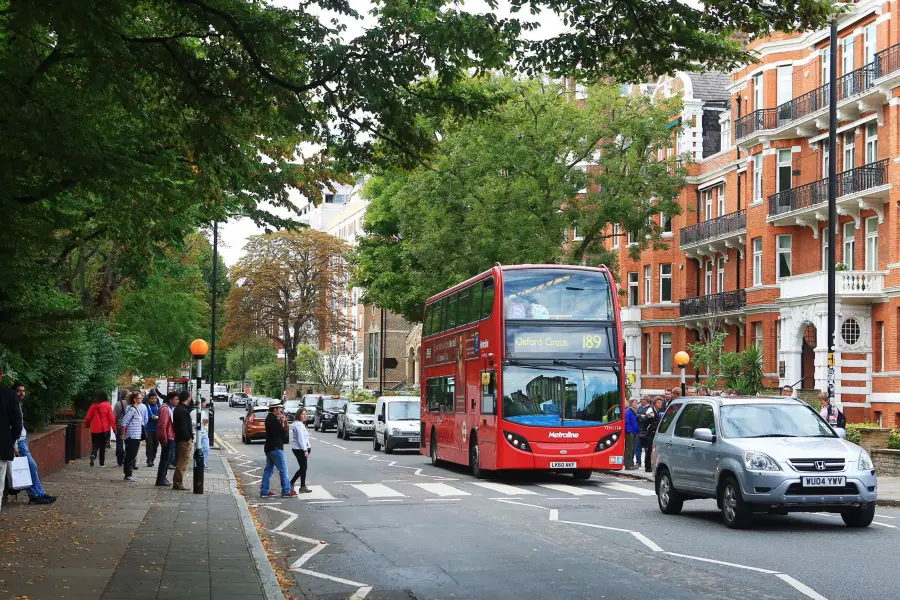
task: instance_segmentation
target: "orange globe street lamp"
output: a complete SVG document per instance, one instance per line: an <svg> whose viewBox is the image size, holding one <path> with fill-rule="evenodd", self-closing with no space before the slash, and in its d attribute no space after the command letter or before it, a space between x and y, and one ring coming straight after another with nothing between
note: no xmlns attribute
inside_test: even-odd
<svg viewBox="0 0 900 600"><path fill-rule="evenodd" d="M201 423L202 413L200 404L202 381L202 365L203 359L209 351L209 345L205 340L197 338L190 345L190 351L196 362L196 396L194 400L196 413L196 426L193 477L193 494L204 494L204 467L203 452L201 448L202 422Z"/></svg>
<svg viewBox="0 0 900 600"><path fill-rule="evenodd" d="M682 397L686 397L685 368L690 361L690 357L688 353L684 351L679 351L674 358L675 365L679 367L681 374L681 387Z"/></svg>

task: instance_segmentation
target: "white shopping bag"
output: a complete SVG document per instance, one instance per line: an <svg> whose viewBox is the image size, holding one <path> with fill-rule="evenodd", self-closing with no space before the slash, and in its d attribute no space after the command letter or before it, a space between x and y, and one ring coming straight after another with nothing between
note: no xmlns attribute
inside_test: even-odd
<svg viewBox="0 0 900 600"><path fill-rule="evenodd" d="M16 457L10 462L8 471L9 487L14 490L20 490L25 489L33 485L32 479L30 473L29 463L27 457Z"/></svg>

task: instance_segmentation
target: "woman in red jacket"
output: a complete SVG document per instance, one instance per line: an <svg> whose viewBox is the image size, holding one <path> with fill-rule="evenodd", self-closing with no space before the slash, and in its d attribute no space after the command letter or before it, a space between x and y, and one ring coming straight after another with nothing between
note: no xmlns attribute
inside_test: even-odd
<svg viewBox="0 0 900 600"><path fill-rule="evenodd" d="M115 428L115 417L106 392L95 392L93 396L93 403L90 407L85 418L85 426L90 428L92 441L92 451L89 464L93 467L99 450L99 463L102 468L105 462L105 452L111 429Z"/></svg>

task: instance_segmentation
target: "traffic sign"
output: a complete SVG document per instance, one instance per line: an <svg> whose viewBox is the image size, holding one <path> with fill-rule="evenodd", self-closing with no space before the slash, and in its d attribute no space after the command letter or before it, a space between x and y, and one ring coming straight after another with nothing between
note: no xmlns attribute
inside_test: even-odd
<svg viewBox="0 0 900 600"><path fill-rule="evenodd" d="M828 353L828 366L834 367L835 363L834 354L835 353L832 352Z"/></svg>

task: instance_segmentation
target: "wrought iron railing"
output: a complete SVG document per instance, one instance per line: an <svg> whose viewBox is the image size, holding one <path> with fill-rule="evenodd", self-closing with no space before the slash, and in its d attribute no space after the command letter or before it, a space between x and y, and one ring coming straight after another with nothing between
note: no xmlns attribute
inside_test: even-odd
<svg viewBox="0 0 900 600"><path fill-rule="evenodd" d="M827 202L828 196L828 179L824 178L813 182L774 194L769 197L769 215L775 215L782 214ZM887 171L888 159L875 162L837 174L837 198L887 184Z"/></svg>
<svg viewBox="0 0 900 600"><path fill-rule="evenodd" d="M688 227L681 229L680 234L680 246L683 247L740 231L746 229L746 209L738 211L705 221L697 223Z"/></svg>
<svg viewBox="0 0 900 600"><path fill-rule="evenodd" d="M742 308L746 305L746 291L743 289L684 299L679 301L680 316L683 317L711 315L738 310Z"/></svg>
<svg viewBox="0 0 900 600"><path fill-rule="evenodd" d="M829 94L830 84L827 83L774 108L756 110L735 121L735 139L742 139L759 131L778 128L829 106ZM871 88L876 80L886 75L900 70L900 44L896 44L876 54L873 61L837 79L837 93L839 102Z"/></svg>

